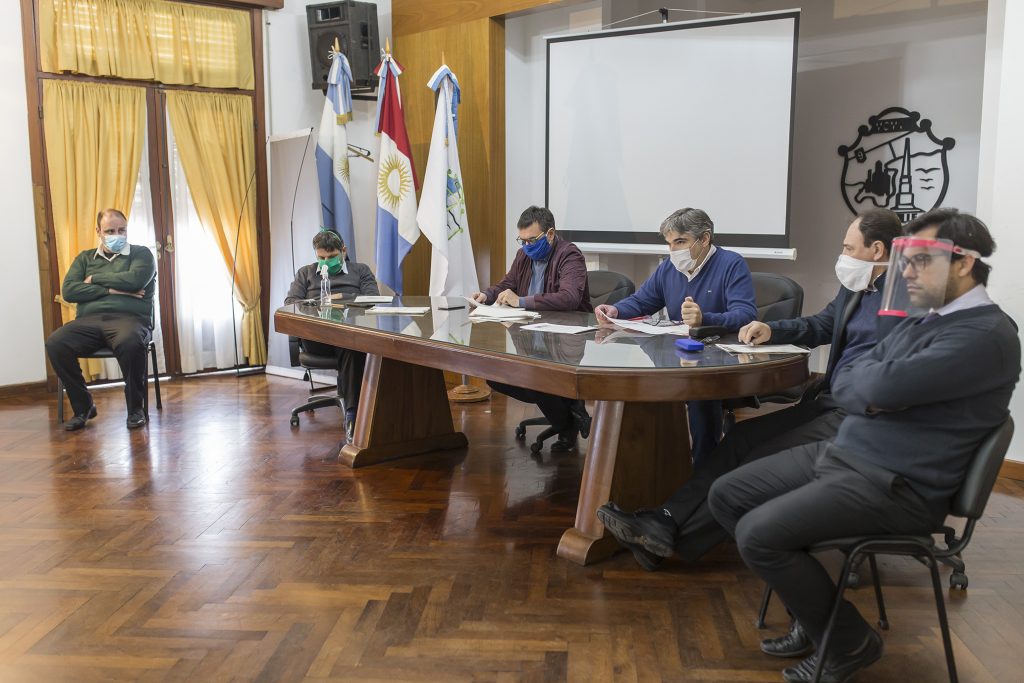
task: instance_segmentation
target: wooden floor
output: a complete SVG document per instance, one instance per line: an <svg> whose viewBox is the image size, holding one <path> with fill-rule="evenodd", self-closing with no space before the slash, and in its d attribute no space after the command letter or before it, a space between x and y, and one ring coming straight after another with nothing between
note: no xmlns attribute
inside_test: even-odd
<svg viewBox="0 0 1024 683"><path fill-rule="evenodd" d="M98 416L83 433L68 434L56 427L54 399L7 399L0 408L0 680L267 681L779 681L782 662L758 654L757 643L765 634L752 626L761 587L727 546L695 566L674 562L654 575L640 570L627 553L586 569L555 558L561 531L572 523L582 464L579 454L534 456L512 437L512 426L531 410L503 399L453 409L471 448L352 472L334 462L341 425L339 412L328 408L290 429L287 412L306 394L300 382L281 378L221 376L165 383L164 406L147 429L127 432L121 390L97 391ZM962 681L1024 681L1024 484L1002 479L967 556L970 590L948 596ZM926 572L910 560L882 561L892 629L885 633L886 656L857 681L944 681L943 662ZM870 591L857 590L854 599L870 617L873 612ZM778 604L771 613L772 627L786 626Z"/></svg>

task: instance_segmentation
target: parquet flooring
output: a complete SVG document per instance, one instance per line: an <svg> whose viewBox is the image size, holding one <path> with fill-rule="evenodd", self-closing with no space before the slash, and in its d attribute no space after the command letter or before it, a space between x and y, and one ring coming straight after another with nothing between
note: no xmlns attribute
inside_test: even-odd
<svg viewBox="0 0 1024 683"><path fill-rule="evenodd" d="M654 575L640 570L627 553L586 569L557 559L554 551L561 532L573 519L582 463L579 454L534 457L512 438L512 426L531 409L504 399L452 409L471 447L354 471L334 463L341 419L329 408L289 428L288 412L305 394L302 383L282 378L218 376L165 383L164 406L146 430L126 431L122 393L117 389L96 392L99 415L83 433L68 434L56 427L54 399L11 399L0 402L0 676L2 681L558 681L778 681L782 662L758 654L757 643L765 634L752 625L762 586L726 546L698 565L673 562ZM948 596L961 681L1024 681L1024 484L1002 479L967 556L970 590ZM890 618L885 657L857 681L944 681L944 668L926 572L910 560L881 561ZM857 590L853 597L867 615L874 614L870 590ZM771 626L785 627L784 612L775 603Z"/></svg>

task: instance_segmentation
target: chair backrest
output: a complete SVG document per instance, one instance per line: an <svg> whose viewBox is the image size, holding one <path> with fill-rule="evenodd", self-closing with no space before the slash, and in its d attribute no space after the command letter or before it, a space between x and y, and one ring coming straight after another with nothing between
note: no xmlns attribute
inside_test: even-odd
<svg viewBox="0 0 1024 683"><path fill-rule="evenodd" d="M1003 424L986 436L976 451L973 459L967 470L961 487L952 501L950 513L955 516L975 520L981 517L994 486L1014 432L1014 424L1012 418L1008 418Z"/></svg>
<svg viewBox="0 0 1024 683"><path fill-rule="evenodd" d="M608 304L612 305L635 292L635 284L623 274L611 271L588 271L588 285L591 303L595 307L599 305Z"/></svg>
<svg viewBox="0 0 1024 683"><path fill-rule="evenodd" d="M764 322L792 319L800 316L802 312L803 296L803 291L801 286L793 280L785 276L769 273L753 272L752 277L755 295L755 304L757 308L759 321Z"/></svg>

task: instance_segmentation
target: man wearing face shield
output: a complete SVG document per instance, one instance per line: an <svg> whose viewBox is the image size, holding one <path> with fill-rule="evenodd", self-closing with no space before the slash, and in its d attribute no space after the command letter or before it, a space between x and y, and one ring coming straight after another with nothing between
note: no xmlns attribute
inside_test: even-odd
<svg viewBox="0 0 1024 683"><path fill-rule="evenodd" d="M739 422L727 433L708 459L695 469L693 476L658 508L627 513L611 501L600 508L597 516L622 545L630 549L640 565L653 572L665 557L676 555L687 561L696 561L729 536L712 516L707 504L708 491L716 479L742 465L801 444L834 438L845 413L831 395L831 382L837 370L851 363L877 343L898 322L896 318L878 316L892 241L902 234L902 224L894 212L878 208L859 215L848 227L834 271L841 284L837 294L824 310L815 315L767 323L755 321L744 326L739 333L741 343L792 343L815 347L831 344L824 379L806 391L798 405ZM806 649L806 642L800 637L785 643L764 643L767 649L791 648Z"/></svg>
<svg viewBox="0 0 1024 683"><path fill-rule="evenodd" d="M743 258L735 252L717 249L713 242L714 225L707 213L697 208L684 208L673 213L663 221L659 231L669 246L669 255L634 294L612 305L601 305L595 310L599 323L616 318L626 319L654 314L665 307L671 320L679 320L691 326L723 326L729 331L735 331L755 319L757 313L750 270ZM722 431L722 409L720 401L692 401L687 404L692 445L691 454L695 466L701 463L718 444Z"/></svg>
<svg viewBox="0 0 1024 683"><path fill-rule="evenodd" d="M501 281L482 292L475 293L470 297L478 303L504 305L538 311L592 311L585 258L576 245L557 235L554 217L550 209L531 205L522 214L517 224L519 249L508 272ZM588 438L591 420L582 401L553 395L531 389L494 382L487 382L493 389L523 402L536 404L544 416L559 435L551 448L552 452L564 452L576 447L578 433Z"/></svg>
<svg viewBox="0 0 1024 683"><path fill-rule="evenodd" d="M347 248L339 234L332 230L322 228L312 239L317 261L299 268L284 301L285 305L319 297L323 270L327 271L332 295L379 295L378 285L370 268L364 264L347 261ZM346 411L346 438L351 442L366 358L365 353L336 347L312 340L302 340L302 346L309 354L337 357L338 383L338 393L343 399Z"/></svg>
<svg viewBox="0 0 1024 683"><path fill-rule="evenodd" d="M1020 372L1020 344L1014 324L988 297L985 287L991 267L983 261L996 246L982 221L952 209L935 209L906 225L907 238L894 241L880 314L901 321L887 337L855 361L835 371L831 396L847 414L833 441L803 445L748 464L717 480L708 497L713 516L735 537L743 561L779 595L814 647L822 640L836 588L825 568L804 549L817 542L842 537L879 534L928 535L940 527L980 441L1007 419L1009 401ZM835 623L830 654L824 664L822 681L844 681L882 656L882 640L849 602L843 603ZM817 662L813 655L782 672L786 681L810 681ZM793 650L788 656L807 654Z"/></svg>

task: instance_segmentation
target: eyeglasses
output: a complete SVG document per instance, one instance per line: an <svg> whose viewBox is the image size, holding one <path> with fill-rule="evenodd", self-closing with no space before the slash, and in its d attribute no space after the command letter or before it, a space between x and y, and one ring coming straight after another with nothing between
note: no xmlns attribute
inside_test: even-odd
<svg viewBox="0 0 1024 683"><path fill-rule="evenodd" d="M926 269L932 264L933 256L927 253L920 253L909 257L903 256L899 257L898 261L901 272L906 270L909 267L913 269L915 273L920 272Z"/></svg>
<svg viewBox="0 0 1024 683"><path fill-rule="evenodd" d="M541 234L534 237L528 238L515 238L516 243L522 246L531 245L535 243L540 239L545 237L545 233L541 233Z"/></svg>

